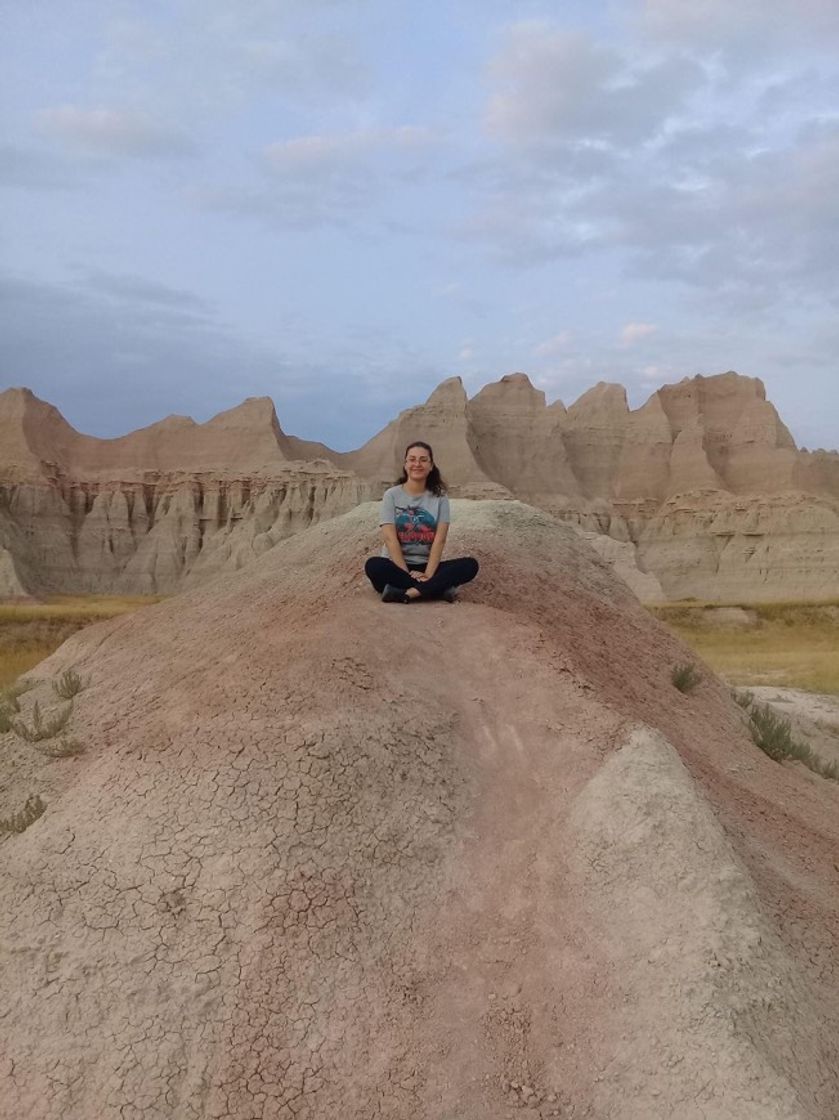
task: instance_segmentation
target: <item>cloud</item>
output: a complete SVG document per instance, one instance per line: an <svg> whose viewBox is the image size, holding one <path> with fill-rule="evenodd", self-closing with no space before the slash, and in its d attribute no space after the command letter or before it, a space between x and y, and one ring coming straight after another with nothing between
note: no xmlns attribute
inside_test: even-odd
<svg viewBox="0 0 839 1120"><path fill-rule="evenodd" d="M254 79L261 79L265 84L282 89L298 101L320 102L338 97L358 98L370 91L371 76L369 67L365 65L344 36L321 34L297 38L269 37L243 40L236 48L240 57L243 70Z"/></svg>
<svg viewBox="0 0 839 1120"><path fill-rule="evenodd" d="M142 112L104 108L86 109L70 104L40 110L36 115L36 122L42 132L75 149L101 156L143 158L164 158L188 155L194 150L193 142L177 128L159 122Z"/></svg>
<svg viewBox="0 0 839 1120"><path fill-rule="evenodd" d="M432 134L428 129L412 126L401 126L388 128L358 130L340 134L303 136L267 145L264 150L265 157L273 171L285 176L292 176L310 180L346 173L358 167L369 157L389 152L417 151L426 147L432 140Z"/></svg>
<svg viewBox="0 0 839 1120"><path fill-rule="evenodd" d="M619 337L619 345L624 348L628 348L657 332L658 328L654 325L642 322L629 322L621 329Z"/></svg>
<svg viewBox="0 0 839 1120"><path fill-rule="evenodd" d="M167 7L163 18L149 5L127 0L105 24L95 72L110 98L130 90L137 104L154 107L159 112L176 111L188 119L236 113L253 99L281 95L283 106L307 109L358 104L371 93L371 69L366 60L364 25L365 0L354 0L352 5L326 0L247 0L233 5L227 0L183 0Z"/></svg>
<svg viewBox="0 0 839 1120"><path fill-rule="evenodd" d="M277 227L303 231L325 226L343 226L366 214L380 213L379 222L386 223L387 219L379 203L388 186L399 180L416 182L422 177L429 148L438 141L429 129L407 125L301 136L265 145L262 152L263 181L258 186L206 188L194 192L193 197L198 204L210 208L262 219ZM388 226L391 232L403 232L409 227L391 222Z"/></svg>
<svg viewBox="0 0 839 1120"><path fill-rule="evenodd" d="M141 306L161 308L180 313L197 321L208 322L214 310L209 303L191 292L179 289L135 275L115 274L96 269L80 269L82 282L88 290L121 302L126 302Z"/></svg>
<svg viewBox="0 0 839 1120"><path fill-rule="evenodd" d="M549 358L565 353L573 341L573 333L569 330L563 330L554 336L536 345L533 349L533 354L538 357Z"/></svg>
<svg viewBox="0 0 839 1120"><path fill-rule="evenodd" d="M79 186L81 181L75 168L68 167L67 162L50 153L29 145L3 144L0 148L0 185L27 190L65 190Z"/></svg>
<svg viewBox="0 0 839 1120"><path fill-rule="evenodd" d="M514 268L532 268L573 258L592 263L596 256L620 261L624 278L667 283L702 311L767 315L803 302L839 302L839 113L835 110L839 71L835 61L796 69L753 54L734 87L730 61L684 62L689 27L696 19L724 30L753 28L758 8L715 4L661 4L645 9L663 35L655 49L634 39L610 46L552 23L519 23L508 29L490 69L484 121L495 152L461 174L472 204L454 232L462 239L483 245L492 258ZM828 25L831 10L816 7ZM672 43L664 39L665 24L672 33Z"/></svg>
<svg viewBox="0 0 839 1120"><path fill-rule="evenodd" d="M696 63L679 56L638 64L611 47L601 46L586 35L542 22L519 23L508 30L502 49L490 65L490 77L496 88L490 97L486 114L486 125L492 136L515 144L550 145L576 143L629 145L654 137L668 119L679 113L689 98L704 82L704 72Z"/></svg>
<svg viewBox="0 0 839 1120"><path fill-rule="evenodd" d="M839 9L833 0L740 0L736 3L724 0L643 0L641 7L641 23L649 33L662 39L682 45L707 49L738 48L742 51L749 46L766 48L770 44L785 48L804 43L820 45L829 49L839 35Z"/></svg>
<svg viewBox="0 0 839 1120"><path fill-rule="evenodd" d="M678 163L657 167L659 185L652 188L646 178L627 179L616 189L601 188L587 199L585 208L608 219L612 229L609 239L635 253L633 270L649 278L677 280L706 289L713 298L744 309L768 308L778 302L839 298L839 128L839 122L803 129L790 144L752 152L732 151L723 159L697 160L692 167L693 183L681 183Z"/></svg>

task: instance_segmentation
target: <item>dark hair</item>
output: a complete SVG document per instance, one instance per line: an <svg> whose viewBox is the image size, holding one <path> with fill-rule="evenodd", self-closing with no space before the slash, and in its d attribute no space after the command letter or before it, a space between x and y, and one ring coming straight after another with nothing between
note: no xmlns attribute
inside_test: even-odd
<svg viewBox="0 0 839 1120"><path fill-rule="evenodd" d="M407 457L409 450L415 447L421 447L427 451L432 461L432 468L426 481L426 488L439 497L446 493L447 487L434 460L433 450L429 444L422 441L413 441L407 445L403 455L403 468L400 476L396 484L400 485L407 481L408 476L404 466L404 462Z"/></svg>

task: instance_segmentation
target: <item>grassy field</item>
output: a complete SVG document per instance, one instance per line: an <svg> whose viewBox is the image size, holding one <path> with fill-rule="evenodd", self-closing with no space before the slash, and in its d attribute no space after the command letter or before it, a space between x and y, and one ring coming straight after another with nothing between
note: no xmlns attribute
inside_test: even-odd
<svg viewBox="0 0 839 1120"><path fill-rule="evenodd" d="M762 684L796 688L839 696L839 601L814 604L790 603L738 605L743 616L736 619L715 604L689 603L658 605L649 609L731 684L741 686Z"/></svg>
<svg viewBox="0 0 839 1120"><path fill-rule="evenodd" d="M160 597L69 596L56 596L43 603L0 603L0 688L5 687L30 670L56 649L77 630L94 622L137 610L146 605L160 601Z"/></svg>

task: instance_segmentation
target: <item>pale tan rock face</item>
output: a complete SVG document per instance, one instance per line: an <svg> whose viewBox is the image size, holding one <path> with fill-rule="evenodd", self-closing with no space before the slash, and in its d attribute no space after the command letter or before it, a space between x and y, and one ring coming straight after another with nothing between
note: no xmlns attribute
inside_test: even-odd
<svg viewBox="0 0 839 1120"><path fill-rule="evenodd" d="M770 601L791 598L816 600L836 596L839 568L839 501L795 493L770 495L736 496L715 491L687 493L670 499L641 528L637 543L638 562L647 570L655 572L669 597L721 601Z"/></svg>
<svg viewBox="0 0 839 1120"><path fill-rule="evenodd" d="M72 478L94 479L132 476L135 472L200 472L224 470L232 474L255 474L285 468L296 456L297 445L306 445L285 435L280 426L270 398L251 398L201 424L185 416L170 416L157 423L115 439L99 439L76 432L55 408L25 389L12 389L0 394L0 435L4 476L8 467L28 468L36 478L58 471Z"/></svg>
<svg viewBox="0 0 839 1120"><path fill-rule="evenodd" d="M571 469L561 431L565 418L564 409L547 409L544 393L536 389L524 373L503 376L500 381L487 386L468 402L469 441L476 460L488 477L500 483L513 493L532 499L542 495L579 494L579 485Z"/></svg>
<svg viewBox="0 0 839 1120"><path fill-rule="evenodd" d="M441 383L424 404L404 411L380 433L357 451L345 455L343 459L348 468L384 487L392 485L401 472L405 449L411 440L421 440L432 446L436 461L440 466L454 494L471 496L504 497L506 492L503 486L489 477L479 464L474 453L467 412L467 397L460 378L452 377Z"/></svg>
<svg viewBox="0 0 839 1120"><path fill-rule="evenodd" d="M16 534L15 563L21 579L29 592L165 594L218 572L240 568L289 535L350 508L369 496L369 487L351 475L325 467L319 471L310 466L278 477L240 479L202 475L164 475L138 483L67 484L61 490L28 484L2 488L4 499L14 507L18 521L36 527L29 539ZM0 540L11 537L9 522L0 512Z"/></svg>
<svg viewBox="0 0 839 1120"><path fill-rule="evenodd" d="M625 390L622 386L600 382L568 408L563 429L563 437L574 474L579 480L583 494L588 497L611 496L614 490L630 416Z"/></svg>
<svg viewBox="0 0 839 1120"><path fill-rule="evenodd" d="M735 493L782 491L792 487L797 451L793 440L774 408L765 398L765 388L759 379L749 379L731 372L713 378L695 377L657 391L675 435L686 429L698 430L709 467L722 483L722 487ZM670 493L680 492L672 486Z"/></svg>

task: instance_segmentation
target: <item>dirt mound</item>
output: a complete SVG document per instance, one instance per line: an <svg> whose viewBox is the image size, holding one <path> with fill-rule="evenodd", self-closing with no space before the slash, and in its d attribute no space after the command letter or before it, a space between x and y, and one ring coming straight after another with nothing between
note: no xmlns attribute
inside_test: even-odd
<svg viewBox="0 0 839 1120"><path fill-rule="evenodd" d="M359 572L377 543L377 505L370 504L286 540L236 576L218 577L189 594L78 634L38 670L40 682L21 699L21 719L58 705L49 683L72 664L89 683L77 698L69 728L88 748L79 758L45 761L4 735L17 765L0 780L0 818L40 792L48 808L25 832L2 840L0 954L5 997L0 1040L0 1116L48 1120L195 1118L287 1120L485 1120L489 1117L831 1118L837 1114L837 787L769 760L749 743L739 709L709 672L688 696L674 689L669 674L687 655L572 530L520 502L458 502L449 552L476 554L483 571L458 604L382 605Z"/></svg>

